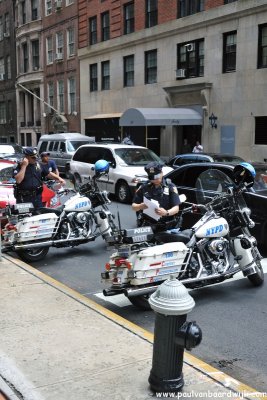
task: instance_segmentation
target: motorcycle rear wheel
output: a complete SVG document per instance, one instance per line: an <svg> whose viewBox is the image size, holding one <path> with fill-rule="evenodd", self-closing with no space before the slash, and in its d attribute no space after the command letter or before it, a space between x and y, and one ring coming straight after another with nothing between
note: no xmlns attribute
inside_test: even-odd
<svg viewBox="0 0 267 400"><path fill-rule="evenodd" d="M141 296L128 297L129 301L136 307L144 311L150 311L151 309L151 307L148 301L150 296L151 295L139 295Z"/></svg>
<svg viewBox="0 0 267 400"><path fill-rule="evenodd" d="M38 261L44 258L47 254L49 250L49 247L39 247L41 248L36 248L25 250L18 250L17 253L22 260L26 262L31 262Z"/></svg>
<svg viewBox="0 0 267 400"><path fill-rule="evenodd" d="M263 284L264 280L264 274L260 259L259 261L256 261L256 268L257 272L249 276L248 277L249 281L254 285L252 286L259 286Z"/></svg>

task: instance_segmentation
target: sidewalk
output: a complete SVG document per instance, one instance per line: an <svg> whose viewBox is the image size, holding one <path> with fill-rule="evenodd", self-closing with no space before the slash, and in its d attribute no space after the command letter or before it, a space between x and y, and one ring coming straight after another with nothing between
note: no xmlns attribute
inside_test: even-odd
<svg viewBox="0 0 267 400"><path fill-rule="evenodd" d="M101 306L17 259L7 256L3 256L0 266L1 285L0 300L1 307L0 336L0 400L2 392L8 399L17 400L90 400L146 400L151 399L153 395L149 390L148 379L152 363L152 349L153 335L141 328L120 317ZM194 357L186 352L183 370L185 383L182 396L173 398L220 398L224 399L245 397L249 399L256 398L251 392L255 391Z"/></svg>

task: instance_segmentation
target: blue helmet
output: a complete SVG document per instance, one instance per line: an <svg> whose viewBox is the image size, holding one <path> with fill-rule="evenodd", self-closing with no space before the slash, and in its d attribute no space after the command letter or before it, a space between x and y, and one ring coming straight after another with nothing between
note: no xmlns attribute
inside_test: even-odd
<svg viewBox="0 0 267 400"><path fill-rule="evenodd" d="M95 174L98 175L103 175L108 174L109 170L109 163L105 160L101 159L96 162L94 166L95 170Z"/></svg>
<svg viewBox="0 0 267 400"><path fill-rule="evenodd" d="M256 175L256 172L254 168L250 163L246 162L241 162L240 164L236 165L233 172L234 172L234 182L238 185L242 184L242 183L247 187L252 187L254 183L254 179Z"/></svg>

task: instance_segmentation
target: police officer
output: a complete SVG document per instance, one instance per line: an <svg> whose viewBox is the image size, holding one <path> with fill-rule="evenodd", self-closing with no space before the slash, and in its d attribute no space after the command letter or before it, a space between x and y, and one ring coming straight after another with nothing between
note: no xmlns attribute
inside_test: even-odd
<svg viewBox="0 0 267 400"><path fill-rule="evenodd" d="M63 185L65 185L65 180L63 179L59 176L59 172L56 164L54 160L50 160L49 158L50 154L49 152L42 152L40 156L41 156L41 162L42 174L47 177L45 178L52 179L53 179L57 181Z"/></svg>
<svg viewBox="0 0 267 400"><path fill-rule="evenodd" d="M36 209L42 207L42 197L43 185L42 181L43 177L41 166L37 160L37 150L31 147L26 147L23 152L25 157L23 159L15 168L13 174L16 181L16 185L14 190L14 194L17 203L22 203L29 202L33 204Z"/></svg>
<svg viewBox="0 0 267 400"><path fill-rule="evenodd" d="M142 211L147 208L143 200L145 196L149 200L153 199L159 201L159 208L154 209L156 213L160 218L160 222L168 222L168 228L174 228L177 222L176 218L179 208L180 200L177 189L174 184L164 179L162 169L163 165L157 162L151 162L145 166L145 170L148 175L149 182L142 185L138 189L135 194L132 205L132 209L137 212ZM142 217L146 220L151 223L152 222L144 213Z"/></svg>

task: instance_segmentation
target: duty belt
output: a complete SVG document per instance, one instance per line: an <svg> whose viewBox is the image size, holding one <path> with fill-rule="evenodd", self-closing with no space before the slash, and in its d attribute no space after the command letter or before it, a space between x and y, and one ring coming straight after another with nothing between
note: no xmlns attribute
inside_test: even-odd
<svg viewBox="0 0 267 400"><path fill-rule="evenodd" d="M29 190L17 189L17 194L23 196L30 196L34 195L39 194L42 192L42 186L39 187L35 189L31 190Z"/></svg>

